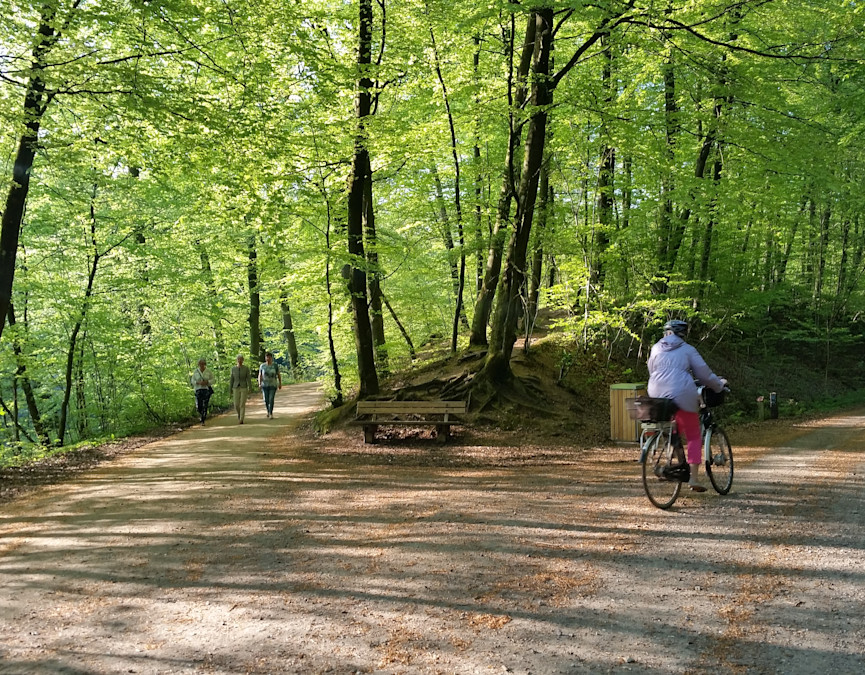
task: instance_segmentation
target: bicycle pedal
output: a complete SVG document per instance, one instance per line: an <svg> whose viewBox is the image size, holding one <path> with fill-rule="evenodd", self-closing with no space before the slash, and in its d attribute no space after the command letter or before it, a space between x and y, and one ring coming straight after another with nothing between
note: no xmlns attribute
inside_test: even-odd
<svg viewBox="0 0 865 675"><path fill-rule="evenodd" d="M690 468L687 464L664 468L663 473L665 479L683 482L690 480Z"/></svg>

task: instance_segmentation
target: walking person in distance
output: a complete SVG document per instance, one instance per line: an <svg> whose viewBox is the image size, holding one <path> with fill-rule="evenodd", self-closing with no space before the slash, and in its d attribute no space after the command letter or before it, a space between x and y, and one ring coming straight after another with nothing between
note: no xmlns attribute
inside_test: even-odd
<svg viewBox="0 0 865 675"><path fill-rule="evenodd" d="M236 361L236 365L232 367L230 375L230 388L239 424L243 424L245 419L245 410L250 387L251 375L249 367L244 365L244 359L243 355L238 355Z"/></svg>
<svg viewBox="0 0 865 675"><path fill-rule="evenodd" d="M206 365L206 359L202 358L198 360L198 367L192 372L191 381L195 394L197 410L199 415L200 423L204 425L207 415L210 399L213 393L212 383L213 375Z"/></svg>
<svg viewBox="0 0 865 675"><path fill-rule="evenodd" d="M272 352L267 352L265 358L265 362L260 365L258 376L258 383L261 388L268 418L273 418L273 409L276 390L282 388L281 375L278 364L274 363L274 358Z"/></svg>

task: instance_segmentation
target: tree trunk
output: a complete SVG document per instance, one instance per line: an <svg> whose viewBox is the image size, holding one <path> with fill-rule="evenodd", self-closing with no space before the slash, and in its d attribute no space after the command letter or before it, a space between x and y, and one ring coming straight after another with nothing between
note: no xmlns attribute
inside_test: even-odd
<svg viewBox="0 0 865 675"><path fill-rule="evenodd" d="M506 229L506 225L510 217L511 202L513 195L510 175L506 175L503 179L494 227L491 234L486 266L483 278L476 302L471 326L470 345L475 346L487 346L487 328L500 275ZM513 143L509 142L506 162L512 162Z"/></svg>
<svg viewBox="0 0 865 675"><path fill-rule="evenodd" d="M442 95L447 115L449 126L454 173L454 203L459 245L459 271L457 275L456 300L452 329L451 352L455 353L457 349L459 326L461 322L468 328L468 323L465 316L463 302L463 293L465 285L465 270L466 266L465 247L465 238L463 222L461 198L461 178L455 126L446 84L442 73L439 56L433 29L430 26L430 34L435 63L435 68L442 91Z"/></svg>
<svg viewBox="0 0 865 675"><path fill-rule="evenodd" d="M676 221L673 202L675 154L679 127L674 68L671 52L663 67L664 91L665 147L665 165L661 179L661 208L659 216L660 234L658 241L658 275L652 284L652 290L657 295L664 295L668 292L670 279L684 230L683 224Z"/></svg>
<svg viewBox="0 0 865 675"><path fill-rule="evenodd" d="M835 312L836 318L840 317L846 308L851 295L857 287L862 271L862 263L865 252L865 238L860 226L860 217L858 213L853 216L852 225L852 234L850 216L845 217L843 228L842 256L839 266Z"/></svg>
<svg viewBox="0 0 865 675"><path fill-rule="evenodd" d="M510 219L511 205L515 191L515 175L514 159L520 143L520 132L517 126L514 111L525 103L527 93L525 83L531 67L534 50L536 28L533 14L527 20L526 33L519 66L515 77L510 73L508 80L508 94L512 99L509 114L509 129L504 169L494 225L492 230L484 275L475 305L470 336L470 346L484 346L488 345L487 330L499 281L505 240ZM513 55L513 35L511 34L510 54ZM515 87L516 93L512 93Z"/></svg>
<svg viewBox="0 0 865 675"><path fill-rule="evenodd" d="M34 439L20 423L18 403L17 386L13 380L13 406L11 410L0 395L0 407L7 414L3 418L3 425L5 429L10 422L12 424L13 438L16 442L20 442L22 434L30 443L35 445L39 443L36 439Z"/></svg>
<svg viewBox="0 0 865 675"><path fill-rule="evenodd" d="M543 162L548 110L552 100L552 91L549 69L553 27L553 10L549 8L540 8L531 13L536 23L536 34L532 64L532 111L528 124L520 183L517 195L517 209L514 228L511 235L506 262L497 293L498 297L492 324L489 350L483 373L493 381L507 380L511 376L510 359L516 338L516 328L520 305L520 294L524 286L527 251L537 197L541 166Z"/></svg>
<svg viewBox="0 0 865 675"><path fill-rule="evenodd" d="M290 306L287 298L284 294L280 302L283 325L283 337L285 342L290 364L294 375L296 376L296 372L299 360L297 347Z"/></svg>
<svg viewBox="0 0 865 675"><path fill-rule="evenodd" d="M393 309L386 296L382 295L382 299L386 307L390 313L401 334L406 342L409 350L410 358L412 361L416 359L416 351L412 341L407 331Z"/></svg>
<svg viewBox="0 0 865 675"><path fill-rule="evenodd" d="M576 49L566 64L555 76L551 76L550 69L553 40L553 10L547 6L533 11L530 17L527 34L534 32L532 59L531 101L519 188L516 195L517 209L514 228L510 238L505 269L500 279L497 294L498 298L492 323L490 345L485 363L479 375L481 382L501 382L511 379L510 359L516 338L516 328L521 292L524 287L527 250L537 197L541 166L543 162L548 111L551 106L555 86L576 64L589 48L610 31L609 24L617 15L609 15L602 20L593 34ZM629 3L622 7L622 12L631 7Z"/></svg>
<svg viewBox="0 0 865 675"><path fill-rule="evenodd" d="M217 303L218 295L209 256L205 247L199 240L196 245L201 263L201 267L210 308L209 312L214 336L214 340L218 358L221 363L225 362L226 350L224 342L221 324L222 324L222 315Z"/></svg>
<svg viewBox="0 0 865 675"><path fill-rule="evenodd" d="M0 318L0 337L3 332L11 303L19 238L28 194L32 167L35 159L41 122L49 104L53 98L53 94L46 91L43 72L48 65L48 57L51 50L60 38L60 33L56 30L58 6L54 3L43 3L36 42L32 53L29 78L26 86L23 110L24 130L19 139L8 192L0 223ZM75 0L71 9L75 10L82 0Z"/></svg>
<svg viewBox="0 0 865 675"><path fill-rule="evenodd" d="M250 354L261 363L265 362L265 351L262 340L260 321L260 285L257 261L257 242L255 233L249 235L247 243L248 260L247 265L247 273L249 300L249 308L248 319L250 338Z"/></svg>
<svg viewBox="0 0 865 675"><path fill-rule="evenodd" d="M827 203L819 218L819 233L817 239L816 253L817 259L813 290L813 305L816 311L819 311L822 306L823 299L822 297L825 280L825 274L830 236L831 206Z"/></svg>
<svg viewBox="0 0 865 675"><path fill-rule="evenodd" d="M84 356L85 336L81 336L83 338L79 341L78 354L76 358L74 381L76 396L76 418L77 422L76 429L79 439L83 439L89 437L89 421L87 411L87 407L86 384L84 370Z"/></svg>
<svg viewBox="0 0 865 675"><path fill-rule="evenodd" d="M484 262L483 251L488 249L488 237L484 235L483 226L483 211L482 207L484 175L481 169L482 165L482 157L480 145L480 132L476 128L473 155L475 168L474 189L475 206L474 211L475 245L476 254L475 271L475 294L479 293L482 287L484 274ZM474 36L475 51L473 57L473 71L476 88L475 99L475 106L477 110L481 109L479 78L480 51L481 39L478 34Z"/></svg>
<svg viewBox="0 0 865 675"><path fill-rule="evenodd" d="M802 198L797 215L793 222L789 232L783 255L781 255L777 265L774 277L774 285L780 285L785 281L787 268L790 260L799 226L809 201L807 195Z"/></svg>
<svg viewBox="0 0 865 675"><path fill-rule="evenodd" d="M377 367L384 376L388 373L388 357L384 327L381 283L382 273L379 261L377 246L377 240L372 193L372 177L370 168L369 174L365 177L363 208L363 229L365 236L365 251L368 263L368 276L369 304L371 327Z"/></svg>
<svg viewBox="0 0 865 675"><path fill-rule="evenodd" d="M709 279L709 268L712 252L712 243L717 213L717 195L714 195L706 221L700 257L700 265L698 278L700 282L694 307L695 310L699 309L705 295L706 285ZM714 164L712 186L716 193L720 184L723 168L723 162L720 146Z"/></svg>
<svg viewBox="0 0 865 675"><path fill-rule="evenodd" d="M325 278L327 297L328 320L327 331L329 352L333 376L335 393L332 402L333 407L340 407L343 403L343 394L341 386L341 377L333 333L333 298L331 278L331 244L330 237L332 216L330 200L327 195L325 186L322 181L321 189L324 196L326 208L326 225L325 234L326 256Z"/></svg>
<svg viewBox="0 0 865 675"><path fill-rule="evenodd" d="M20 383L25 396L25 401L33 428L41 445L48 447L50 443L50 439L43 426L40 413L27 372L20 338L16 334L13 338L13 349L17 366L15 373L15 384ZM10 304L8 310L8 319L10 327L16 326L14 305Z"/></svg>
<svg viewBox="0 0 865 675"><path fill-rule="evenodd" d="M542 269L544 253L544 240L546 233L548 216L552 212L553 192L549 184L549 156L542 166L539 185L538 220L535 230L533 252L526 313L526 348L528 348L528 339L533 329L538 309L539 294L542 282Z"/></svg>
<svg viewBox="0 0 865 675"><path fill-rule="evenodd" d="M612 145L611 137L607 124L603 122L601 134L603 140L599 160L597 195L597 224L592 267L590 271L592 285L598 294L602 292L606 276L605 261L606 252L609 246L609 234L613 231L615 149ZM601 54L603 60L601 85L604 92L604 102L610 108L614 103L616 87L613 78L613 65L612 48L609 42L609 36L605 35L601 40L603 47Z"/></svg>
<svg viewBox="0 0 865 675"><path fill-rule="evenodd" d="M65 369L65 388L60 410L60 418L58 426L58 445L62 446L65 441L68 408L73 384L73 370L78 336L86 319L99 262L101 258L96 239L96 222L95 201L97 187L94 183L90 204L90 219L89 244L92 248L92 255L86 288L79 313L76 319L70 336Z"/></svg>
<svg viewBox="0 0 865 675"><path fill-rule="evenodd" d="M358 78L355 105L356 117L358 121L351 170L347 204L347 233L350 262L350 276L349 280L358 366L360 399L379 393L379 384L375 361L373 336L368 308L363 231L365 186L371 175L370 159L367 144L365 120L371 113L371 88L373 84L368 74L371 63L372 22L373 17L372 0L359 0L359 17Z"/></svg>
<svg viewBox="0 0 865 675"><path fill-rule="evenodd" d="M622 168L623 180L622 191L621 230L627 230L630 226L631 211L633 200L633 173L632 158L629 156L624 156L622 163ZM627 254L623 247L620 247L621 280L625 296L628 296L630 291L630 263L628 259Z"/></svg>
<svg viewBox="0 0 865 675"><path fill-rule="evenodd" d="M461 300L461 279L464 284L464 275L460 275L460 266L455 258L454 253L455 246L444 196L442 183L436 167L432 165L432 172L436 194L439 221L441 225L442 240L448 253L448 261L456 311L455 315L464 326L468 327L468 321ZM464 252L461 255L464 266Z"/></svg>

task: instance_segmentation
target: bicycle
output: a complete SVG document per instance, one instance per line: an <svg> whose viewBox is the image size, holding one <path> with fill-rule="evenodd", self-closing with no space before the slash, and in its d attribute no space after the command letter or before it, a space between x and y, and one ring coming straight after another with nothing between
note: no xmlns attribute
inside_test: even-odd
<svg viewBox="0 0 865 675"><path fill-rule="evenodd" d="M729 493L733 482L734 464L732 448L724 429L716 422L712 409L722 404L725 396L729 389L725 387L723 391L719 393L705 387L699 387L701 399L701 408L699 413L703 435L703 449L706 472L713 487L719 494L724 495Z"/></svg>
<svg viewBox="0 0 865 675"><path fill-rule="evenodd" d="M629 408L633 417L642 421L640 439L641 453L639 461L642 466L642 479L645 492L650 502L660 509L669 509L680 495L682 484L690 479L690 468L687 463L684 450L673 417L677 409L672 400L638 397ZM713 488L720 494L727 495L732 487L733 475L733 458L732 449L725 432L715 420L712 408L723 402L724 395L700 386L701 408L699 412L703 442L703 452L706 471Z"/></svg>

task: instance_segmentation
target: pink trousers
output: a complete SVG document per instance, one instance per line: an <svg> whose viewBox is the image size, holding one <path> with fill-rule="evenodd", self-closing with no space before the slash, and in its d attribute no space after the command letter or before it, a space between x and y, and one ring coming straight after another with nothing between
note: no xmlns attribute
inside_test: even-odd
<svg viewBox="0 0 865 675"><path fill-rule="evenodd" d="M678 410L675 417L679 434L684 436L687 440L687 460L689 464L699 464L702 460L702 441L699 417L698 413Z"/></svg>

